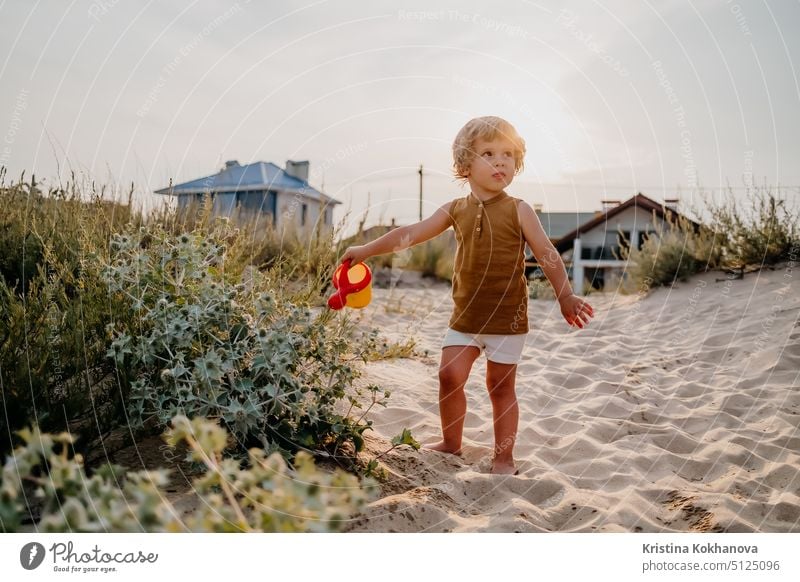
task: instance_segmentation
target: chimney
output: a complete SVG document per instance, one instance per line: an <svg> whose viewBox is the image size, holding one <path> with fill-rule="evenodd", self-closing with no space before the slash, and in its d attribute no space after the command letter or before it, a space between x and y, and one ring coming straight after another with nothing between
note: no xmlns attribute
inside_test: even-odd
<svg viewBox="0 0 800 582"><path fill-rule="evenodd" d="M543 211L543 204L541 203L534 203L533 206L535 212L540 213Z"/></svg>
<svg viewBox="0 0 800 582"><path fill-rule="evenodd" d="M603 212L610 210L610 209L620 205L622 201L618 200L601 200L602 208Z"/></svg>
<svg viewBox="0 0 800 582"><path fill-rule="evenodd" d="M306 182L308 181L309 171L309 161L298 161L286 160L285 172L289 175Z"/></svg>
<svg viewBox="0 0 800 582"><path fill-rule="evenodd" d="M228 170L232 167L237 167L241 164L236 160L230 160L225 162L225 166L224 170Z"/></svg>

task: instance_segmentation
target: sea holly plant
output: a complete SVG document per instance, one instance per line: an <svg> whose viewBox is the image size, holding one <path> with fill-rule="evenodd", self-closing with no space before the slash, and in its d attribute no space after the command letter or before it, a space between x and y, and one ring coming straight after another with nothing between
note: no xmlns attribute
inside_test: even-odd
<svg viewBox="0 0 800 582"><path fill-rule="evenodd" d="M383 473L380 469L378 459L398 447L404 445L411 447L413 450L418 451L421 445L412 435L408 428L404 428L400 434L391 439L392 447L380 453L375 457L369 460L365 469L365 476L383 476Z"/></svg>
<svg viewBox="0 0 800 582"><path fill-rule="evenodd" d="M0 474L0 532L21 531L23 517L30 513L32 503L40 505L40 517L34 528L42 532L336 532L377 493L376 482L369 478L363 480L338 469L331 473L317 469L311 456L303 451L298 452L294 469L290 469L281 455L275 452L267 456L263 449L256 447L250 450L244 468L239 460L222 457L229 434L210 420L177 416L164 436L170 446L185 445L192 459L204 466L205 472L194 479L193 490L203 501L184 516L166 498L169 470L127 472L120 466L108 464L87 476L80 454L70 458L68 450L74 439L69 433L53 434L41 433L37 427L17 432L24 442L7 459Z"/></svg>
<svg viewBox="0 0 800 582"><path fill-rule="evenodd" d="M371 392L371 404L385 405L387 395L377 385L353 386L360 373L356 363L376 351L377 332L358 335L351 323L329 311L312 312L308 305L296 304L287 297L283 286L253 268L246 280L233 268L226 270L226 242L231 234L218 230L171 235L155 227L115 236L111 242L111 260L102 273L110 292L126 299L130 308L107 327L111 341L108 353L129 383L128 412L135 426L155 415L164 427L173 416L204 417L220 421L234 436L242 449L259 444L269 452L278 451L289 460L299 449L309 449L318 454L336 454L348 442L357 453L363 446L363 434L372 421L353 420L342 408L361 407L361 397Z"/></svg>

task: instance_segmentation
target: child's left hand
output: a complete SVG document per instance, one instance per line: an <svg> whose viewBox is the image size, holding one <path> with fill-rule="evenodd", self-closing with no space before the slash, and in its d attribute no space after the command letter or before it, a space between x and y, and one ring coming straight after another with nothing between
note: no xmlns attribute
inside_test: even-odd
<svg viewBox="0 0 800 582"><path fill-rule="evenodd" d="M594 315L593 309L589 303L580 297L571 294L559 300L562 314L565 319L570 326L576 326L582 329Z"/></svg>

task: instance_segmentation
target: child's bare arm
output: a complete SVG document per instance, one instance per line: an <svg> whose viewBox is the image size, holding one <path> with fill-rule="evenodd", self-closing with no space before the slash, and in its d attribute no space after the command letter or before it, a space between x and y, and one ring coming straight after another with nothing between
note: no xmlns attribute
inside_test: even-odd
<svg viewBox="0 0 800 582"><path fill-rule="evenodd" d="M354 263L362 261L369 257L394 252L398 252L407 248L426 241L444 232L450 225L449 211L451 202L449 202L435 211L433 215L422 221L409 225L397 228L374 240L364 245L348 247L342 256L341 261L349 259Z"/></svg>
<svg viewBox="0 0 800 582"><path fill-rule="evenodd" d="M557 297L561 298L573 294L572 290L563 261L560 255L548 238L537 215L531 206L524 201L519 203L519 218L524 237L534 254L538 262L554 289Z"/></svg>
<svg viewBox="0 0 800 582"><path fill-rule="evenodd" d="M560 255L548 238L535 212L531 206L524 201L519 203L519 214L522 231L525 239L554 289L561 306L562 314L570 325L576 325L582 328L594 314L593 309L590 304L583 299L575 295L569 281L565 267Z"/></svg>

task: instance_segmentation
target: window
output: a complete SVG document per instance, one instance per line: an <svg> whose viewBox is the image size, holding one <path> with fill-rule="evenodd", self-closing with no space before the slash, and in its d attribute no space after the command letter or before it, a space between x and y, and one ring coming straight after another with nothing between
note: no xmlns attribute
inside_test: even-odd
<svg viewBox="0 0 800 582"><path fill-rule="evenodd" d="M306 225L308 210L308 205L305 203L303 203L301 209L301 226L305 226Z"/></svg>
<svg viewBox="0 0 800 582"><path fill-rule="evenodd" d="M622 232L622 234L617 233L617 244L621 247L628 247L630 243L631 235L631 231L627 230Z"/></svg>

